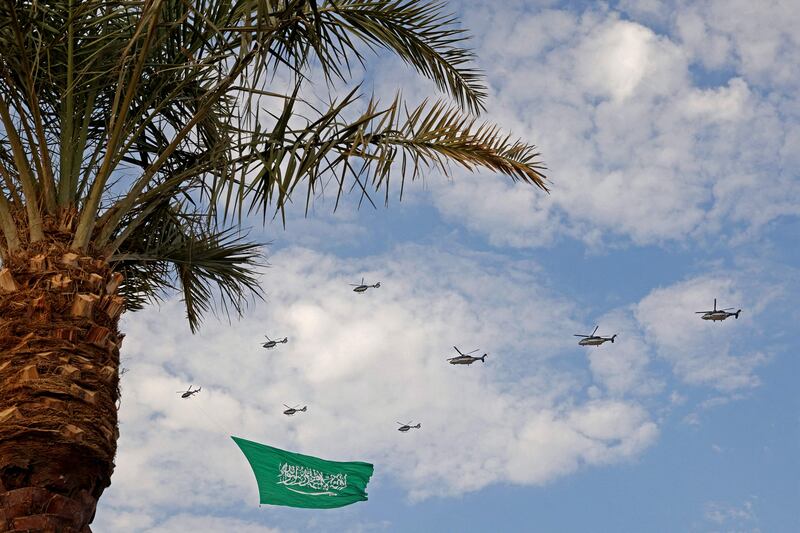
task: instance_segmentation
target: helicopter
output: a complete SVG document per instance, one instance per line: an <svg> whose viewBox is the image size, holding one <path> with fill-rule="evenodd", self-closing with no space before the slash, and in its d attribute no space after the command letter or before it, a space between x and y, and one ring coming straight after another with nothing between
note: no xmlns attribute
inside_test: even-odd
<svg viewBox="0 0 800 533"><path fill-rule="evenodd" d="M380 281L373 285L369 285L364 283L364 279L363 276L360 284L349 284L354 287L353 291L358 293L362 293L366 292L370 288L380 288Z"/></svg>
<svg viewBox="0 0 800 533"><path fill-rule="evenodd" d="M421 422L416 425L411 425L411 422L405 423L405 424L398 422L396 423L402 426L398 428L398 431L403 432L407 432L411 429L420 429L421 427Z"/></svg>
<svg viewBox="0 0 800 533"><path fill-rule="evenodd" d="M595 346L600 345L607 341L611 341L613 344L616 334L610 337L606 337L596 336L595 334L599 326L596 326L594 330L591 335L583 335L575 334L574 336L583 338L579 341L579 345L584 346L590 345L591 346Z"/></svg>
<svg viewBox="0 0 800 533"><path fill-rule="evenodd" d="M201 391L201 387L197 387L199 388L195 390L192 390L192 385L190 385L190 387L185 391L177 391L175 392L181 394L181 398L189 398L193 395Z"/></svg>
<svg viewBox="0 0 800 533"><path fill-rule="evenodd" d="M284 343L284 344L288 342L288 337L283 338L285 339L279 340L272 340L266 335L265 336L266 340L268 341L264 343L263 342L262 347L269 349L275 348L278 343Z"/></svg>
<svg viewBox="0 0 800 533"><path fill-rule="evenodd" d="M451 365L470 365L475 362L479 360L485 363L485 358L488 354L484 353L483 356L478 357L470 355L471 354L478 351L478 349L472 351L467 354L463 354L455 345L454 348L459 354L458 356L446 359Z"/></svg>
<svg viewBox="0 0 800 533"><path fill-rule="evenodd" d="M732 316L738 319L741 309L739 309L735 312L730 312L730 310L734 308L717 309L716 306L717 299L715 297L714 302L714 309L710 311L706 311L696 312L696 314L701 314L701 317L703 320L720 321L724 320Z"/></svg>
<svg viewBox="0 0 800 533"><path fill-rule="evenodd" d="M288 405L284 404L283 405L288 408L282 412L286 415L291 416L298 412L306 412L307 410L307 406L303 406L302 408L294 407L289 407Z"/></svg>

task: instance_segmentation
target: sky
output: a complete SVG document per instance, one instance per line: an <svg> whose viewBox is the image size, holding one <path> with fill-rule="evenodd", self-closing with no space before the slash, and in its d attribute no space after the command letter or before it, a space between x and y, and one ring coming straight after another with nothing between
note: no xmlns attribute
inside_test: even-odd
<svg viewBox="0 0 800 533"><path fill-rule="evenodd" d="M331 198L318 197L307 219L297 205L286 225L254 223L250 236L264 243L269 265L261 274L266 300L253 302L242 319L207 318L200 333L191 335L179 297L123 318L121 434L113 482L99 501L95 531L284 533L308 531L777 532L800 531L800 399L795 382L800 371L795 341L800 310L800 12L794 0L750 2L744 0L575 2L464 0L447 3L467 28L490 91L486 119L537 145L548 168L550 194L490 173L454 170L450 180L432 172L374 209L351 196L334 214ZM376 465L367 501L332 511L260 506L252 472L229 435L333 460L362 460ZM391 56L374 56L359 79L368 91L389 99L399 87L410 102L437 96L435 88ZM715 297L721 307L742 308L741 317L711 324L694 313L712 307ZM462 367L446 364L455 346L489 353L485 362ZM597 324L601 335L618 334L614 343L581 348L573 334L589 334ZM357 295L349 285L363 278L382 287ZM265 335L290 341L268 351L259 346ZM308 405L308 412L286 418L283 405ZM201 385L202 392L185 401L174 392ZM419 431L398 433L397 421L423 424Z"/></svg>

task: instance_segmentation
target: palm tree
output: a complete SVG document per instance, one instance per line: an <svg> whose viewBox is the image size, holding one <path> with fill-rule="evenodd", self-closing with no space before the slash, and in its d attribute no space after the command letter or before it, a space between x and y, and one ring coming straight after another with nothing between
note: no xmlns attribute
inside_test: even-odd
<svg viewBox="0 0 800 533"><path fill-rule="evenodd" d="M342 193L354 188L367 199L371 190L388 194L390 176L415 179L421 170L433 168L448 174L450 162L472 169L482 167L547 190L534 146L502 136L495 125L476 122L486 96L481 73L473 68L464 33L439 2L404 0L53 0L1 0L0 13L0 257L0 530L88 531L99 496L111 482L118 432L120 316L180 290L192 332L210 310L241 313L250 296L261 294L257 279L261 248L239 230L250 215L284 218L288 200L302 193L308 204L325 182L335 184L337 206ZM363 62L365 49L392 51L423 76L433 80L448 99L411 106L396 96L385 104L361 96L357 86L328 101L306 97L310 77L317 76L331 89L351 81L351 68Z"/></svg>

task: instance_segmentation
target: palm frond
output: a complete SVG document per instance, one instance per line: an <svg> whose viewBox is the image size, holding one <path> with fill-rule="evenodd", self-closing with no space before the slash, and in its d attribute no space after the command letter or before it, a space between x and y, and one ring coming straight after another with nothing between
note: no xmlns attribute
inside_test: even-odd
<svg viewBox="0 0 800 533"><path fill-rule="evenodd" d="M323 40L329 53L346 64L351 56L362 58L354 40L360 40L372 47L388 48L424 76L434 81L440 90L450 93L461 107L475 113L484 109L484 101L487 95L482 73L471 65L474 59L473 53L463 46L468 38L465 31L459 28L455 17L446 13L447 2L422 2L410 0L330 1L319 9L320 24Z"/></svg>
<svg viewBox="0 0 800 533"><path fill-rule="evenodd" d="M249 297L261 297L262 291L258 281L258 268L264 265L260 251L261 244L248 242L247 236L237 233L236 229L215 230L207 225L207 218L183 212L180 206L164 206L153 212L122 244L118 253L109 260L127 275L122 291L135 310L147 301L158 300L167 289L179 289L182 293L190 328L194 332L208 311L221 310L227 317L232 311L241 316Z"/></svg>
<svg viewBox="0 0 800 533"><path fill-rule="evenodd" d="M202 315L213 308L214 293L225 311L240 311L244 295L255 291L256 245L235 233L247 211L264 216L282 215L291 199L303 193L307 206L330 176L337 183L337 199L349 186L366 195L382 190L388 202L389 180L396 175L402 184L429 167L450 175L452 162L470 170L486 168L547 190L536 147L501 134L494 125L477 123L475 115L484 108L486 90L463 31L439 0L25 0L0 2L0 201L1 257L43 238L43 221L78 212L70 246L77 251L111 257L127 276L125 290L133 309L172 290L182 290L191 327L196 329ZM304 100L309 72L320 66L332 91L340 80L349 81L369 50L389 50L439 87L453 102L424 103L409 110L398 97L387 106L361 99L358 88L326 104ZM273 80L286 74L294 81L287 91L276 89Z"/></svg>
<svg viewBox="0 0 800 533"><path fill-rule="evenodd" d="M366 109L356 119L348 121L343 118L357 100L355 90L333 104L313 121L309 121L298 128L288 127L286 123L292 114L292 102L288 102L278 120L273 134L267 138L263 149L256 154L248 154L245 158L260 157L261 170L247 181L238 181L237 186L247 191L239 196L249 198L249 209L265 215L272 204L285 220L285 207L299 184L306 183L306 202L314 197L315 189L326 176L335 176L338 184L337 201L351 180L367 196L369 189L385 192L387 203L390 175L397 175L401 181L401 192L405 178L415 179L422 168L436 169L446 175L452 175L450 164L454 163L470 171L482 168L505 174L512 178L548 190L539 153L534 146L502 134L496 126L476 119L441 101L431 104L424 102L410 111L398 97L388 106L381 109L375 100L366 103Z"/></svg>

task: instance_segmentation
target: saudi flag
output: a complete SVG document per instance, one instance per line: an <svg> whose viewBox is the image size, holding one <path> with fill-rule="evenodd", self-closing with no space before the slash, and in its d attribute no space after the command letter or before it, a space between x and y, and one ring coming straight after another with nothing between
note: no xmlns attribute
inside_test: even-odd
<svg viewBox="0 0 800 533"><path fill-rule="evenodd" d="M244 454L253 469L259 489L260 503L305 508L335 508L367 500L366 487L373 472L373 465L365 462L340 462L324 460L316 457L290 452L232 436L234 440Z"/></svg>

